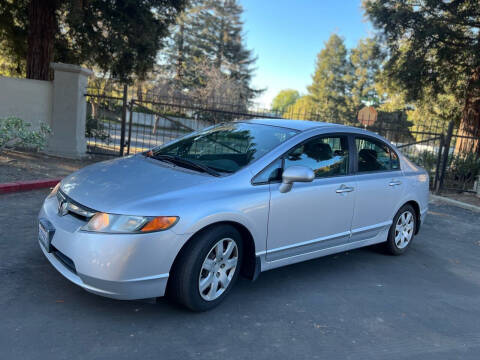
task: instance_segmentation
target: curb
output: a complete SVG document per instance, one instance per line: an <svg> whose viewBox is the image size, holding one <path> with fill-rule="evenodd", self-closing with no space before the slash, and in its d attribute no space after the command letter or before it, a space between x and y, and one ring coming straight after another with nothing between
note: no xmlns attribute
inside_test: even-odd
<svg viewBox="0 0 480 360"><path fill-rule="evenodd" d="M475 212L480 212L480 207L475 205L470 204L456 200L441 196L430 194L430 199L432 200L439 201L455 206Z"/></svg>
<svg viewBox="0 0 480 360"><path fill-rule="evenodd" d="M22 181L6 183L0 183L0 194L13 193L13 192L33 190L38 189L51 187L55 185L63 179L61 178L56 178L54 179L44 179L28 181Z"/></svg>

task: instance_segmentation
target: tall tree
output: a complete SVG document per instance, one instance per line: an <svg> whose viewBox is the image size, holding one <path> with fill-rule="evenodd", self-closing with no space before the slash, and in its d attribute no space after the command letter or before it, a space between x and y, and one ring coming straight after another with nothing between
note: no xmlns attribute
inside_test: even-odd
<svg viewBox="0 0 480 360"><path fill-rule="evenodd" d="M325 121L337 121L348 122L352 120L354 114L349 104L347 99L350 95L349 83L348 79L352 73L352 68L347 58L347 50L342 39L336 34L332 34L326 43L324 48L320 52L317 57L316 67L312 83L308 88L309 93L309 97L316 107L319 115Z"/></svg>
<svg viewBox="0 0 480 360"><path fill-rule="evenodd" d="M296 102L288 107L283 115L284 118L293 119L305 120L320 121L324 120L318 113L318 108L311 97L309 95L305 95L300 97Z"/></svg>
<svg viewBox="0 0 480 360"><path fill-rule="evenodd" d="M350 79L351 83L349 87L351 94L351 100L355 108L361 108L364 104L373 105L378 105L381 99L376 89L376 86L381 69L383 58L379 46L375 40L370 38L359 41L357 47L351 50L349 59L353 70L352 75Z"/></svg>
<svg viewBox="0 0 480 360"><path fill-rule="evenodd" d="M45 80L49 79L49 66L52 61L65 62L79 64L96 65L99 69L124 82L130 81L132 74L143 75L153 67L157 52L162 46L162 39L168 35L168 28L175 20L186 0L125 0L119 1L97 0L5 0L0 3L0 40L5 46L2 53L18 61L25 59L26 74L28 78Z"/></svg>
<svg viewBox="0 0 480 360"><path fill-rule="evenodd" d="M253 89L250 85L256 59L250 50L246 48L244 43L242 15L243 10L236 0L194 0L180 17L173 32L165 61L166 67L183 90L191 90L205 85L206 79L201 77L201 72L195 71L196 66L204 67L208 62L243 89L239 92L244 94L244 101L248 101L258 94L258 90Z"/></svg>
<svg viewBox="0 0 480 360"><path fill-rule="evenodd" d="M272 101L271 109L276 112L282 114L287 110L287 108L294 104L300 98L300 94L297 90L289 89L284 89L279 92Z"/></svg>
<svg viewBox="0 0 480 360"><path fill-rule="evenodd" d="M462 117L460 133L478 138L480 134L480 8L478 0L454 0L450 1L436 0L365 0L363 5L368 16L379 31L379 37L387 44L390 55L385 67L388 76L400 84L405 92L407 101L423 100L428 96L435 96L441 94L452 94L463 101ZM480 152L479 140L473 141L467 140L460 145L460 150Z"/></svg>
<svg viewBox="0 0 480 360"><path fill-rule="evenodd" d="M206 5L205 0L191 0L187 8L177 17L176 24L172 26L171 33L166 46L163 59L163 66L161 66L174 80L174 84L179 90L184 89L192 89L199 81L199 77L194 68L203 60L202 55L198 47L198 43L197 38L200 27L198 18L199 14Z"/></svg>

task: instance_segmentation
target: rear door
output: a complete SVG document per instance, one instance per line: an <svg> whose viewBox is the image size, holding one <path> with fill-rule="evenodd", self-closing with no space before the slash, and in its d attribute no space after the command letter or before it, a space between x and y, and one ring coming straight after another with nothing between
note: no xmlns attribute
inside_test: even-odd
<svg viewBox="0 0 480 360"><path fill-rule="evenodd" d="M399 205L405 185L397 153L382 141L369 136L355 136L356 167L356 174L355 178L357 186L356 203L352 224L352 241L357 241L369 239L386 235L396 210Z"/></svg>
<svg viewBox="0 0 480 360"><path fill-rule="evenodd" d="M355 199L355 185L354 176L350 172L350 156L349 136L336 134L315 137L305 141L289 151L282 159L284 169L296 165L308 166L314 171L316 178L311 183L295 183L289 192L283 193L279 191L279 183L270 183L271 194L267 246L267 262L296 256L344 244L349 241L351 223Z"/></svg>

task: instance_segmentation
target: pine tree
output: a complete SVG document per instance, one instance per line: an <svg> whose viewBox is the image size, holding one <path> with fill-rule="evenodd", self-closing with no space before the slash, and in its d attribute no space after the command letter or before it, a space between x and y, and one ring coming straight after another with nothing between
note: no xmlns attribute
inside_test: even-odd
<svg viewBox="0 0 480 360"><path fill-rule="evenodd" d="M347 51L342 38L333 33L317 57L316 68L313 78L312 84L308 87L309 97L315 106L318 114L323 121L348 122L353 121L354 113L350 106L347 98L350 96L349 79L352 75L352 69L351 65L347 59Z"/></svg>
<svg viewBox="0 0 480 360"><path fill-rule="evenodd" d="M246 102L250 100L260 92L249 87L253 71L253 66L256 60L251 51L245 48L243 34L243 25L241 18L243 10L236 0L195 0L180 17L175 27L165 61L167 70L173 75L176 85L184 90L191 91L197 87L206 86L207 79L201 76L202 71L197 70L211 65L218 69L230 79L237 83Z"/></svg>
<svg viewBox="0 0 480 360"><path fill-rule="evenodd" d="M364 106L365 104L372 105L378 105L381 99L376 89L376 86L381 68L383 58L379 46L374 39L368 38L364 40L360 40L356 48L352 49L350 53L350 62L353 68L352 76L350 82L351 101L353 106L357 109Z"/></svg>
<svg viewBox="0 0 480 360"><path fill-rule="evenodd" d="M193 88L199 81L198 76L195 71L196 64L200 63L202 56L198 47L198 28L199 30L198 17L200 12L205 6L205 0L191 0L187 9L178 16L176 23L171 30L171 34L164 53L164 59L162 68L173 78L173 83L177 90Z"/></svg>

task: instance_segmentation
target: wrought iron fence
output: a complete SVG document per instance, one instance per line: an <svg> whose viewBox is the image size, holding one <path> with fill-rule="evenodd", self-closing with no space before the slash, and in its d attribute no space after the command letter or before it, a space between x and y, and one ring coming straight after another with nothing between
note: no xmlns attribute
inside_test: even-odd
<svg viewBox="0 0 480 360"><path fill-rule="evenodd" d="M249 109L236 105L204 103L198 104L189 101L158 97L138 98L128 96L126 87L103 92L90 88L86 95L88 105L86 134L89 153L119 156L140 152L169 142L186 134L217 123L256 118L280 118L285 117L297 120L309 120L331 122L338 122L331 119L322 119L317 113L293 113L283 114L266 109ZM478 139L458 132L458 128L451 122L429 119L414 123L408 122L404 114L397 113L381 117L372 125L364 126L355 119L343 122L344 125L361 127L384 136L399 148L409 159L429 172L431 181L431 188L438 192L443 189L467 191L472 187L475 176L480 173L480 160L477 153L460 151L456 145L460 140L479 141Z"/></svg>

